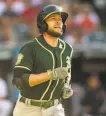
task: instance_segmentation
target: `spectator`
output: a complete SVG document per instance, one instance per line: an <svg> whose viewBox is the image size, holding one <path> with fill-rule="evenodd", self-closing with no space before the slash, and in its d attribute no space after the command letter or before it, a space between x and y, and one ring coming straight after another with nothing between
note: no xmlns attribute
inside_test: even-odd
<svg viewBox="0 0 106 116"><path fill-rule="evenodd" d="M19 19L18 13L17 15L11 8L12 6L12 1L6 1L7 8L3 13L1 17L1 28L2 28L1 32L3 40L3 42L9 45L12 44L10 45L14 45L15 42L16 44L15 31L13 27L13 25L17 23Z"/></svg>
<svg viewBox="0 0 106 116"><path fill-rule="evenodd" d="M65 40L67 43L71 43L69 44L73 46L75 45L78 44L76 45L81 44L82 44L84 39L84 37L82 31L80 27L72 27L72 29L70 29L70 33L67 33L69 34L65 36Z"/></svg>
<svg viewBox="0 0 106 116"><path fill-rule="evenodd" d="M93 0L93 3L96 11L100 17L102 25L102 26L106 26L106 18L104 14L106 14L106 0Z"/></svg>
<svg viewBox="0 0 106 116"><path fill-rule="evenodd" d="M18 15L20 15L24 12L25 8L25 2L24 4L23 0L12 0L11 10L17 14Z"/></svg>
<svg viewBox="0 0 106 116"><path fill-rule="evenodd" d="M25 0L25 3L26 9L23 13L20 18L21 22L22 22L28 25L30 32L30 33L32 36L32 38L36 36L34 35L37 35L38 31L36 25L35 21L36 23L35 19L36 21L36 17L39 11L40 11L40 7L38 6L34 6L30 0Z"/></svg>
<svg viewBox="0 0 106 116"><path fill-rule="evenodd" d="M49 3L48 0L44 1L45 0L32 0L32 4L35 6L41 6L45 4L46 4L47 1L47 5Z"/></svg>
<svg viewBox="0 0 106 116"><path fill-rule="evenodd" d="M73 83L72 85L74 93L72 97L72 113L73 115L71 116L79 116L80 113L82 109L82 107L80 103L81 100L83 96L85 91L84 90L83 84L82 86L80 83Z"/></svg>
<svg viewBox="0 0 106 116"><path fill-rule="evenodd" d="M0 116L10 116L10 115L13 105L10 101L10 100L7 99L8 95L8 91L6 82L0 77Z"/></svg>
<svg viewBox="0 0 106 116"><path fill-rule="evenodd" d="M29 24L34 24L35 22L36 17L40 10L40 7L38 6L34 6L30 0L25 0L25 5L26 9L25 10L21 16L21 20L26 23Z"/></svg>
<svg viewBox="0 0 106 116"><path fill-rule="evenodd" d="M70 10L71 14L72 17L77 16L79 14L81 7L81 3L77 1L73 1L71 4Z"/></svg>
<svg viewBox="0 0 106 116"><path fill-rule="evenodd" d="M90 33L95 32L98 27L100 24L100 20L97 14L93 11L92 7L88 4L82 4L81 7L80 13L76 16L74 20L75 20L74 23L76 25L80 26L82 28L83 32L85 35L89 35Z"/></svg>
<svg viewBox="0 0 106 116"><path fill-rule="evenodd" d="M85 94L81 102L82 105L84 109L84 112L90 115L96 116L100 115L99 112L100 114L100 109L104 101L104 91L100 81L97 75L92 75L88 78L87 83L87 87L85 87ZM81 116L83 116L82 114Z"/></svg>
<svg viewBox="0 0 106 116"><path fill-rule="evenodd" d="M3 13L6 9L6 2L5 4L4 0L0 0L0 15L1 17Z"/></svg>
<svg viewBox="0 0 106 116"><path fill-rule="evenodd" d="M12 2L13 4L12 0L8 1L9 0L5 1L6 5L6 10L3 12L2 16L17 16L17 15L12 9Z"/></svg>
<svg viewBox="0 0 106 116"><path fill-rule="evenodd" d="M10 43L12 48L12 44L14 47L15 43L15 39L13 27L12 28L13 22L11 22L15 20L11 20L13 19L9 17L11 16L3 16L1 20L1 25L0 30L1 28L0 33L1 33L0 36L1 34L1 39L2 41L1 42L7 45L10 45Z"/></svg>

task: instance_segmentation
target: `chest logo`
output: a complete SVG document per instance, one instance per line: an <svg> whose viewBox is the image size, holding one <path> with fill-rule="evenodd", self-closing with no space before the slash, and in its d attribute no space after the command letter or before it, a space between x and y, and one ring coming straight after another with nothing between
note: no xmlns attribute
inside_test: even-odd
<svg viewBox="0 0 106 116"><path fill-rule="evenodd" d="M61 50L63 47L63 46L60 42L59 47Z"/></svg>
<svg viewBox="0 0 106 116"><path fill-rule="evenodd" d="M20 64L20 63L23 58L24 57L22 53L21 52L18 56L17 60L16 65Z"/></svg>

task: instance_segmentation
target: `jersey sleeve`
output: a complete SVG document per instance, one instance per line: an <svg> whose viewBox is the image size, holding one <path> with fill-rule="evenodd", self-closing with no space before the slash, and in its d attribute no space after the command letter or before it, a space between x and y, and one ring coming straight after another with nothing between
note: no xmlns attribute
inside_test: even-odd
<svg viewBox="0 0 106 116"><path fill-rule="evenodd" d="M17 59L15 66L15 68L21 68L31 71L33 66L33 64L34 60L33 62L34 56L32 46L28 44L25 45L21 48L18 56Z"/></svg>

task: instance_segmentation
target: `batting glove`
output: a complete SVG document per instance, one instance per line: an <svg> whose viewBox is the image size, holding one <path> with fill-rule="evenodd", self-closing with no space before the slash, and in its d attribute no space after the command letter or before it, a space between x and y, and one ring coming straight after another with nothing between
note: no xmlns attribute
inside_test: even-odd
<svg viewBox="0 0 106 116"><path fill-rule="evenodd" d="M58 68L57 68L53 70L48 70L47 72L50 79L51 80L65 79L68 75L68 68L66 67L60 67Z"/></svg>
<svg viewBox="0 0 106 116"><path fill-rule="evenodd" d="M69 86L66 82L65 85L63 89L63 98L65 99L69 98L73 95L73 91L70 84Z"/></svg>

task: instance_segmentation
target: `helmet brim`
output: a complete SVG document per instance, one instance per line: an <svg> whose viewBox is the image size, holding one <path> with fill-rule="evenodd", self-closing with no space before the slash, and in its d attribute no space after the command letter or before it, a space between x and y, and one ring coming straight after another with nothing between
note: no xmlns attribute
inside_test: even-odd
<svg viewBox="0 0 106 116"><path fill-rule="evenodd" d="M50 15L55 14L61 14L62 20L64 24L68 17L68 14L65 12L52 12L47 15L46 16L43 20L47 19Z"/></svg>

